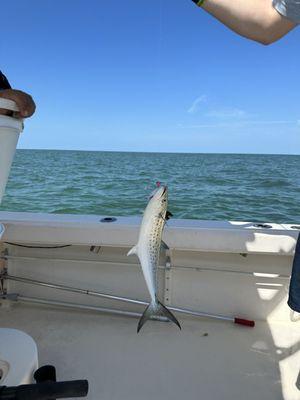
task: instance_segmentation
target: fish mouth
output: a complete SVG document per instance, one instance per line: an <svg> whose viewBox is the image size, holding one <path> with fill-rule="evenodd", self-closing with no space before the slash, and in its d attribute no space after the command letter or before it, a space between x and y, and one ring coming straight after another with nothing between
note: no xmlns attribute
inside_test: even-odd
<svg viewBox="0 0 300 400"><path fill-rule="evenodd" d="M163 188L163 190L162 194L158 197L156 198L159 199L163 198L163 197L165 194L167 190L167 186L161 186L161 188L155 189L149 197L149 200L151 200L154 196L160 194L158 193L159 189Z"/></svg>
<svg viewBox="0 0 300 400"><path fill-rule="evenodd" d="M165 194L167 190L167 186L165 186L163 192L160 197L162 198Z"/></svg>

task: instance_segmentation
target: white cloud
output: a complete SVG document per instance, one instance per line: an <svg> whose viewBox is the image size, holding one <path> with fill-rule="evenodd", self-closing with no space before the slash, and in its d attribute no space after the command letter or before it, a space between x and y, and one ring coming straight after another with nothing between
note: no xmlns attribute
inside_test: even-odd
<svg viewBox="0 0 300 400"><path fill-rule="evenodd" d="M263 121L255 120L242 120L242 121L220 122L220 123L187 125L184 125L180 124L176 127L183 129L205 129L222 128L226 127L233 128L242 127L252 125L260 126L263 125L300 125L300 120L296 121L290 120L261 120Z"/></svg>
<svg viewBox="0 0 300 400"><path fill-rule="evenodd" d="M255 120L251 121L252 120L248 121L244 121L245 124L252 125L288 125L297 123L296 121L286 120L267 120L263 121Z"/></svg>
<svg viewBox="0 0 300 400"><path fill-rule="evenodd" d="M191 129L212 128L229 127L233 125L234 124L226 123L218 123L214 124L204 124L186 125L181 125L183 124L178 125L178 128L185 129Z"/></svg>
<svg viewBox="0 0 300 400"><path fill-rule="evenodd" d="M202 95L195 99L191 106L188 110L187 112L190 114L195 114L198 110L199 112L200 104L208 102L207 101L207 97L206 95Z"/></svg>
<svg viewBox="0 0 300 400"><path fill-rule="evenodd" d="M217 110L212 110L207 113L206 114L207 117L222 119L231 118L244 118L248 115L246 111L236 108L225 108Z"/></svg>

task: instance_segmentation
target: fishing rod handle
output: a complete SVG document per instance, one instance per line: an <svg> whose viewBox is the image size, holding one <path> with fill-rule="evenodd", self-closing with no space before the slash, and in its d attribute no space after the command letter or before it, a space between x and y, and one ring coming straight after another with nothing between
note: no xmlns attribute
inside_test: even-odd
<svg viewBox="0 0 300 400"><path fill-rule="evenodd" d="M76 381L54 382L46 382L34 384L26 385L22 385L14 387L6 387L0 388L0 400L51 400L72 398L83 397L87 396L88 390L88 380L74 380Z"/></svg>

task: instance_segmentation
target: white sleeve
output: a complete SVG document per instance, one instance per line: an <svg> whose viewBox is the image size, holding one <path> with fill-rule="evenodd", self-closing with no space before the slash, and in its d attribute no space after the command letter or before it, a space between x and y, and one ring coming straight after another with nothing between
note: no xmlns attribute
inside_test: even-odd
<svg viewBox="0 0 300 400"><path fill-rule="evenodd" d="M285 17L298 24L300 24L300 0L273 0L273 5L276 10L282 15Z"/></svg>

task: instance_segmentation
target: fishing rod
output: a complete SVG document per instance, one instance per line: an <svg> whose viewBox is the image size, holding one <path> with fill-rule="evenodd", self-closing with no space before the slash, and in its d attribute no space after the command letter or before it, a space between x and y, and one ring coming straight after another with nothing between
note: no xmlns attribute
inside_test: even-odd
<svg viewBox="0 0 300 400"><path fill-rule="evenodd" d="M0 278L4 280L9 280L33 285L46 287L63 291L86 295L88 296L101 298L128 303L140 305L148 305L149 303L145 301L96 291L68 286L54 283L47 282L11 275L6 272L0 275ZM18 295L9 297L7 294L5 298L15 301L20 301L40 303L65 306L68 307L85 309L116 314L137 317L141 317L140 313L105 308L92 306L82 305L75 303L70 303L58 302L49 300L26 297ZM178 307L168 306L169 309L176 312L197 317L201 317L226 321L250 327L255 327L255 321L238 317L227 316L182 308Z"/></svg>

